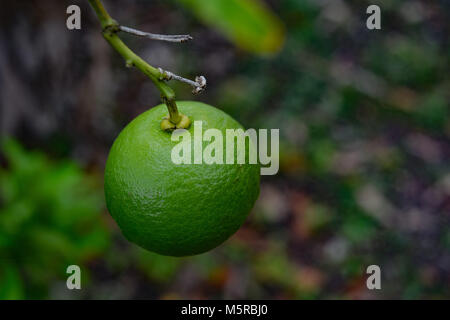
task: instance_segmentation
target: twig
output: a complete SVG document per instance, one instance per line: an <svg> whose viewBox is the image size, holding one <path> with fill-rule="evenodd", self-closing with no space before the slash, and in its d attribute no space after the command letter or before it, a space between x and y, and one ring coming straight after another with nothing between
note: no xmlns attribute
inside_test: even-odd
<svg viewBox="0 0 450 320"><path fill-rule="evenodd" d="M162 98L168 109L169 113L169 121L177 126L183 123L189 126L189 119L186 120L186 116L179 113L175 100L175 92L164 82L168 80L175 79L187 83L194 87L194 93L198 93L204 90L206 86L206 80L203 76L197 77L195 82L181 77L160 68L156 68L150 65L137 55L118 37L117 32L122 31L132 33L141 36L149 37L147 33L125 27L121 27L108 13L100 0L88 0L95 11L102 26L102 33L104 37L109 43L124 59L128 67L134 66L148 76L159 90ZM191 36L171 36L153 35L169 39L186 39Z"/></svg>
<svg viewBox="0 0 450 320"><path fill-rule="evenodd" d="M147 38L152 40L156 40L163 41L179 43L188 41L193 39L193 37L189 35L168 35L156 34L145 32L135 29L124 26L119 26L119 30L123 32L142 37Z"/></svg>
<svg viewBox="0 0 450 320"><path fill-rule="evenodd" d="M166 80L168 81L174 79L188 84L192 86L194 89L192 93L194 94L198 94L204 91L206 87L207 83L206 77L202 76L197 76L194 81L184 78L173 73L169 71L166 71L161 68L158 68L159 71L161 75L160 80Z"/></svg>

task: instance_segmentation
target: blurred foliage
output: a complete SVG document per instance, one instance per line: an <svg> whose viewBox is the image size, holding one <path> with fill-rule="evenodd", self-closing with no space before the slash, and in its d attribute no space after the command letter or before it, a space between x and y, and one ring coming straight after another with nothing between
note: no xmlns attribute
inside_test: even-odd
<svg viewBox="0 0 450 320"><path fill-rule="evenodd" d="M0 250L0 299L46 298L52 281L66 278L65 269L72 264L82 265L86 261L93 258L105 250L109 241L108 232L100 218L103 206L103 196L94 179L88 176L73 162L65 161L57 163L50 162L42 153L25 151L18 143L12 140L7 140L2 145L2 151L6 156L8 170L0 170Z"/></svg>
<svg viewBox="0 0 450 320"><path fill-rule="evenodd" d="M255 53L271 53L278 52L283 44L284 40L284 27L279 19L276 15L266 8L264 2L257 0L211 0L207 1L199 0L177 0L191 10L200 19L209 25L219 30L228 37L237 45L245 49Z"/></svg>

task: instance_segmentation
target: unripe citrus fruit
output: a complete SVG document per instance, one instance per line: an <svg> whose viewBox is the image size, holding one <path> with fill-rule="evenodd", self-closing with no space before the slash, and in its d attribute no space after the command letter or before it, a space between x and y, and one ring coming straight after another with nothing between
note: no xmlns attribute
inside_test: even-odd
<svg viewBox="0 0 450 320"><path fill-rule="evenodd" d="M259 194L259 165L246 164L217 164L175 164L171 157L173 147L180 142L171 140L171 134L160 129L160 123L167 115L166 105L159 105L142 114L132 121L120 134L113 145L108 158L105 171L105 194L108 209L127 239L151 251L166 255L177 256L184 256L202 253L218 246L238 230L245 220ZM190 118L191 122L202 121L203 131L213 128L221 131L225 141L226 129L238 129L242 127L239 123L222 111L206 104L195 102L177 102L179 111ZM192 137L192 150L194 142L194 124L188 130ZM204 148L211 142L202 142ZM224 156L226 144L224 140L223 145Z"/></svg>

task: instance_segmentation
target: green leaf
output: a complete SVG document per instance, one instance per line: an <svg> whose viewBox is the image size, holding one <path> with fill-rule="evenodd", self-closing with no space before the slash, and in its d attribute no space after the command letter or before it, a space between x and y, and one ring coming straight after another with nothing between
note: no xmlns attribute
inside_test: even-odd
<svg viewBox="0 0 450 320"><path fill-rule="evenodd" d="M254 53L274 53L280 50L284 42L285 34L284 27L279 18L275 15L260 0L177 0L189 9L200 19L205 23L215 28L221 32L239 47Z"/></svg>

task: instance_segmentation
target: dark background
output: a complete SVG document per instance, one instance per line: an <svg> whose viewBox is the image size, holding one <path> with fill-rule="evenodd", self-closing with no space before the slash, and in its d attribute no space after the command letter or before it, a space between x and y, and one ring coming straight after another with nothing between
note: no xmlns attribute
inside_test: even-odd
<svg viewBox="0 0 450 320"><path fill-rule="evenodd" d="M104 0L113 18L128 26L157 33L190 33L196 39L184 44L161 43L124 35L123 40L148 62L189 78L202 74L208 78L207 92L193 98L187 85L170 82L181 100L200 100L228 112L247 128L280 128L280 172L275 176L262 176L261 195L243 228L224 244L207 254L180 259L151 254L126 241L104 207L103 170L109 148L121 129L140 113L160 103L159 94L150 81L137 70L126 69L123 61L103 39L97 19L86 1L2 1L0 13L0 128L2 137L0 179L0 299L135 299L210 298L291 299L418 299L450 299L450 124L449 27L450 3L446 1L332 1L280 0L264 1L273 18L273 28L279 26L281 49L270 54L250 49L216 26L217 22L199 19L199 13L183 1ZM72 263L82 266L82 291L66 290L66 267ZM66 7L77 3L82 9L82 30L70 31L65 27ZM373 263L382 267L382 290L367 291L365 269ZM369 31L366 27L366 7L378 3L382 11L382 30ZM246 26L240 20L230 22L238 32ZM258 39L248 39L248 43L258 43Z"/></svg>

